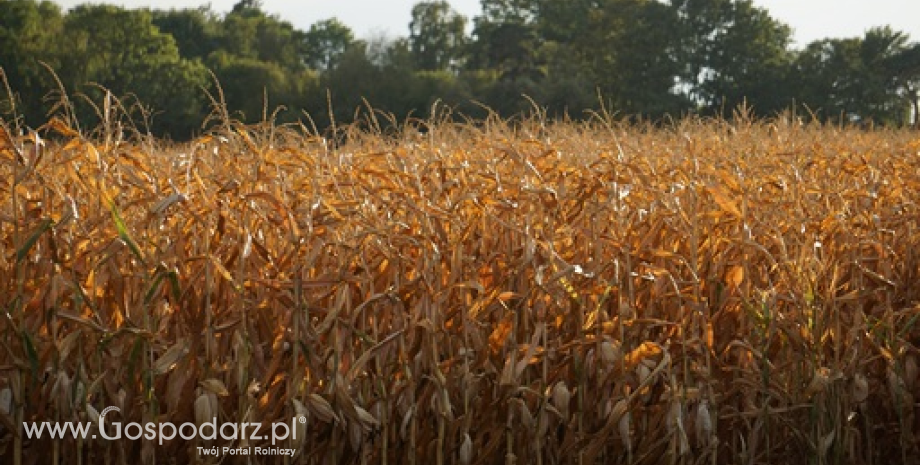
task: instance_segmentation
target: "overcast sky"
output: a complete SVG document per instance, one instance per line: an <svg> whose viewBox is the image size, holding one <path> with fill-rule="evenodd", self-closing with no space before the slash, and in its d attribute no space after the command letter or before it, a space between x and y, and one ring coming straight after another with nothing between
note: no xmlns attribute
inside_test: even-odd
<svg viewBox="0 0 920 465"><path fill-rule="evenodd" d="M861 36L868 29L875 26L890 25L895 29L910 34L912 41L920 41L920 0L754 0L755 4L768 10L774 17L793 27L797 45L802 46L814 40L827 37L844 37ZM293 23L299 29L307 30L312 23L335 16L352 28L360 38L381 33L391 36L407 35L411 8L420 0L309 0L305 1L263 0L263 9ZM131 7L149 7L163 9L195 7L209 3L214 11L228 12L238 0L102 0L102 2ZM480 0L450 0L454 8L471 18L479 13ZM66 9L87 1L83 0L55 0Z"/></svg>

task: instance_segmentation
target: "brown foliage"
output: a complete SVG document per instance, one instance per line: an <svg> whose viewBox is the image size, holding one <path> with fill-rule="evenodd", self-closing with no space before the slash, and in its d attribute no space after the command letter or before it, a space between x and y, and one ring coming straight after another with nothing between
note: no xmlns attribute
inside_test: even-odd
<svg viewBox="0 0 920 465"><path fill-rule="evenodd" d="M916 457L920 295L920 140L910 132L872 132L776 123L686 122L669 129L525 122L519 126L433 126L428 134L386 137L357 133L342 147L283 128L236 128L179 146L89 140L57 120L58 143L8 135L0 138L0 433L3 462L130 463L211 463L195 447L248 444L240 441L134 441L14 439L21 421L92 421L106 405L121 408L109 422L275 422L307 417L299 439L282 445L299 449L295 463L897 463Z"/></svg>

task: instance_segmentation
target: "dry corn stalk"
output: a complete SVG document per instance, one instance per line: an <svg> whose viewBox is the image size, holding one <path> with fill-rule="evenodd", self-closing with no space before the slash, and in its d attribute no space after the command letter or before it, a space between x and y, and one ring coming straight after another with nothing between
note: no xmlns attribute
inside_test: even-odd
<svg viewBox="0 0 920 465"><path fill-rule="evenodd" d="M369 462L502 461L557 463L577 448L581 460L597 464L631 452L625 460L666 461L666 433L684 462L729 463L744 456L798 464L826 452L848 462L879 462L918 445L909 434L877 434L880 425L912 428L909 409L917 387L915 276L920 189L917 134L755 123L681 122L666 130L521 121L513 128L495 120L481 127L434 125L425 138L408 141L353 131L340 147L286 128L231 127L183 146L96 142L58 120L47 125L57 136L27 143L5 135L0 145L0 305L7 316L0 325L0 419L10 423L32 419L100 416L90 404L118 406L126 422L160 419L167 418L274 420L290 412L311 420L296 425L298 460L334 463L352 456ZM186 450L83 449L67 442L36 442L37 461L52 461L52 449L66 456L184 461ZM863 423L835 430L827 425L851 414L858 405ZM852 377L845 391L834 389L843 372ZM679 384L704 386L680 394ZM22 440L8 448L24 452Z"/></svg>

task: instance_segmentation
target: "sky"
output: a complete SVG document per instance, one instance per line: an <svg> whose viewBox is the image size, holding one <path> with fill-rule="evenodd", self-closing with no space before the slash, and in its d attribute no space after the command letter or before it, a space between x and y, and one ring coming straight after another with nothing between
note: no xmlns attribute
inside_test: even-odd
<svg viewBox="0 0 920 465"><path fill-rule="evenodd" d="M793 28L796 47L800 48L815 40L830 37L838 38L861 36L871 27L889 25L895 30L908 33L913 41L920 41L920 0L754 0L754 4L769 11L771 15ZM263 10L291 22L299 29L305 30L315 22L335 16L354 30L357 36L365 38L382 35L391 37L408 35L411 8L420 0L262 0ZM192 8L208 4L217 12L228 12L238 0L93 0L93 3L110 3L130 8L147 7L160 9L181 8ZM480 0L449 0L455 9L470 18L480 14ZM86 0L54 0L66 9L87 2Z"/></svg>

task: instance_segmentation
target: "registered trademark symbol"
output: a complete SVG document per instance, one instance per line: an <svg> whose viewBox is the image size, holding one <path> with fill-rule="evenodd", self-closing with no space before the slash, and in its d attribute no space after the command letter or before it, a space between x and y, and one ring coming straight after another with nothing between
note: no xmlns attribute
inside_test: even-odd
<svg viewBox="0 0 920 465"><path fill-rule="evenodd" d="M306 417L302 416L300 416L299 419L299 423L304 424L307 422Z"/></svg>

